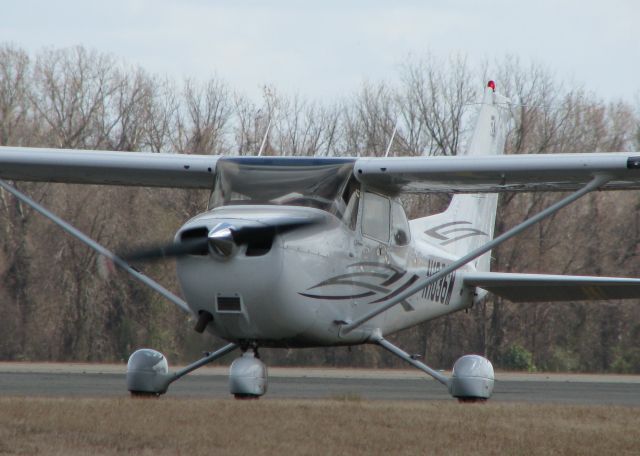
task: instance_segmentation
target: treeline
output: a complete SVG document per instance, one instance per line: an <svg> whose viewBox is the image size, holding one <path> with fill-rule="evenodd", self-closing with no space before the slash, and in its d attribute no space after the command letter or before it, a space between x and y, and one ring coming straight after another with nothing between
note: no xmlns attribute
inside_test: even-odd
<svg viewBox="0 0 640 456"><path fill-rule="evenodd" d="M637 102L606 101L583 89L567 86L540 65L524 65L512 57L476 69L462 58L407 61L393 82L365 83L357 92L338 100L319 102L265 87L260 101L248 98L219 79L175 81L129 66L114 57L80 48L46 50L33 57L14 45L0 45L0 145L210 154L256 155L269 126L264 155L383 155L396 128L390 155L454 155L464 148L489 71L496 77L500 91L513 100L507 154L639 150L640 146L640 119ZM0 194L0 360L52 360L123 361L140 345L162 350L172 362L189 360L221 343L212 337L197 335L178 310L123 274L100 275L96 254L5 193ZM640 372L640 300L619 302L518 304L492 298L468 311L424 323L393 337L409 351L423 355L434 366L447 368L464 352L487 354L497 367L552 370ZM640 277L640 199L637 192L595 193L494 251L493 270ZM180 225L205 207L208 193L198 191L18 183L18 187L110 249L170 239ZM373 346L349 349L263 350L263 356L269 364L348 365L375 367L400 366L400 362ZM559 198L558 193L501 196L497 231L505 230ZM447 202L441 197L408 197L405 204L412 217L435 211ZM178 291L172 263L147 266L144 272Z"/></svg>

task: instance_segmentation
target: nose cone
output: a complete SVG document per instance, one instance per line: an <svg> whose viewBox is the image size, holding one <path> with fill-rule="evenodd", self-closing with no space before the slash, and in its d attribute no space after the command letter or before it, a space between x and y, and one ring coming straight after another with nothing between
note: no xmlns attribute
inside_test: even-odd
<svg viewBox="0 0 640 456"><path fill-rule="evenodd" d="M234 255L237 249L237 246L234 240L233 233L234 227L227 223L219 223L208 233L209 249L212 254L221 259L227 259Z"/></svg>

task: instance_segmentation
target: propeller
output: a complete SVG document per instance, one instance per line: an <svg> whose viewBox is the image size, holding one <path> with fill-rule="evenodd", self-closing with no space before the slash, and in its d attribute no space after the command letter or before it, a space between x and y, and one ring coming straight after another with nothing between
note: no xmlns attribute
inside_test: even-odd
<svg viewBox="0 0 640 456"><path fill-rule="evenodd" d="M247 244L258 249L268 250L271 246L273 240L276 235L286 233L302 227L319 223L321 218L301 218L287 217L251 224L247 224L237 227L225 222L219 223L210 230L205 227L194 228L183 231L177 240L169 244L152 245L120 254L121 257L127 261L151 261L169 258L175 258L190 255L205 255L210 254L220 259L227 259L233 256L240 246Z"/></svg>
<svg viewBox="0 0 640 456"><path fill-rule="evenodd" d="M191 239L183 241L158 245L151 245L129 252L117 254L128 262L135 261L149 261L168 258L178 257L188 255L196 255L208 248L208 241L206 237L199 239Z"/></svg>

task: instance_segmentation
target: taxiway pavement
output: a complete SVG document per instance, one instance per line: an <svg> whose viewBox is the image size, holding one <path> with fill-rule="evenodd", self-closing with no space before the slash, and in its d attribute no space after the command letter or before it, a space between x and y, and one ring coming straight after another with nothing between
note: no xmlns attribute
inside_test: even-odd
<svg viewBox="0 0 640 456"><path fill-rule="evenodd" d="M415 370L322 369L318 368L269 368L269 387L266 399L317 399L346 398L372 400L451 400L445 388L435 381ZM640 376L627 375L549 374L540 373L530 374L497 372L493 400L539 403L586 404L640 406ZM126 397L125 365L41 363L9 363L0 363L0 396L95 397ZM228 367L205 367L187 376L171 385L167 394L178 397L223 398L230 397L227 385Z"/></svg>

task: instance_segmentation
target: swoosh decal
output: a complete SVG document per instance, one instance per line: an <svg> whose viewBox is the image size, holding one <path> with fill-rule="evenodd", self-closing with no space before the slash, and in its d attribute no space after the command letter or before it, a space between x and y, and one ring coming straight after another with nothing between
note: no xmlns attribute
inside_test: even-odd
<svg viewBox="0 0 640 456"><path fill-rule="evenodd" d="M403 291L411 285L419 278L418 276L414 274L401 286L394 290L392 292L385 296L377 300L372 303L379 303L388 299L392 298Z"/></svg>
<svg viewBox="0 0 640 456"><path fill-rule="evenodd" d="M424 232L428 236L442 242L440 242L440 245L446 245L469 237L478 236L488 236L488 234L476 228L469 226L459 226L462 225L471 225L471 222L465 221L455 221L451 222L448 222L432 228ZM456 227L452 229L444 231L442 231L449 227ZM456 235L453 233L460 233L460 235Z"/></svg>
<svg viewBox="0 0 640 456"><path fill-rule="evenodd" d="M420 278L417 274L410 274L406 271L385 263L367 262L361 262L348 265L346 269L365 268L371 268L362 272L362 270L334 276L326 279L297 294L309 298L323 300L332 300L336 301L369 298L374 297L368 304L377 304L393 298L408 288ZM456 273L453 272L422 290L422 298L448 305L454 286ZM447 265L435 259L430 260L426 268L427 276L431 275ZM408 312L415 309L405 300L400 303L404 310ZM335 287L347 287L344 294L336 293ZM328 287L335 288L322 294L322 289ZM311 290L318 290L312 294Z"/></svg>
<svg viewBox="0 0 640 456"><path fill-rule="evenodd" d="M404 280L407 276L407 272L401 269L385 263L369 262L359 262L347 266L347 269L352 269L368 268L364 271L356 271L331 277L322 281L299 294L308 298L330 300L344 300L359 299L371 297L379 297L370 304L381 302L401 292L417 280L418 276L414 274ZM345 286L349 287L348 292L344 294L337 294L333 292L321 293L322 288ZM402 301L402 307L407 311L415 310L408 302ZM318 290L312 294L310 290ZM358 293L358 289L364 290Z"/></svg>

